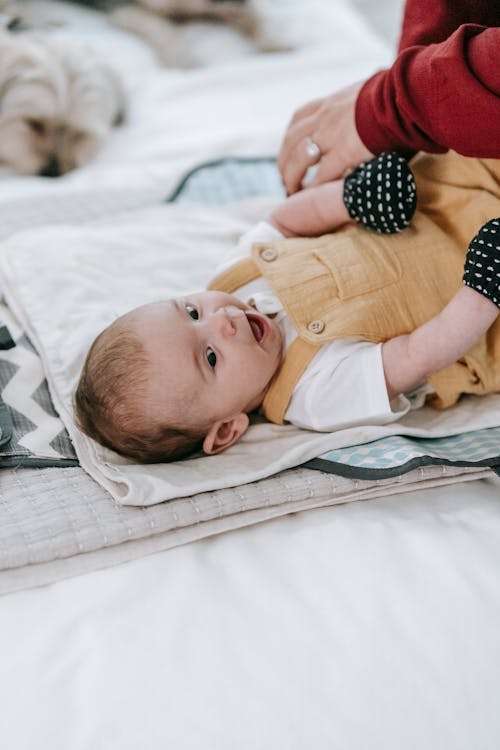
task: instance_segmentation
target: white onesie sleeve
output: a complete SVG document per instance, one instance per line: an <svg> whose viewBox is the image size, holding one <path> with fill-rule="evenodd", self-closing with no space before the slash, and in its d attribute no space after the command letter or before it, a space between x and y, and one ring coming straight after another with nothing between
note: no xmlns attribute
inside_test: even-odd
<svg viewBox="0 0 500 750"><path fill-rule="evenodd" d="M384 424L397 420L411 409L421 405L423 399L419 391L412 400L403 395L389 402L382 361L382 345L350 338L332 342L323 346L313 359L294 390L285 416L286 420L300 427L317 431L330 431L362 424Z"/></svg>

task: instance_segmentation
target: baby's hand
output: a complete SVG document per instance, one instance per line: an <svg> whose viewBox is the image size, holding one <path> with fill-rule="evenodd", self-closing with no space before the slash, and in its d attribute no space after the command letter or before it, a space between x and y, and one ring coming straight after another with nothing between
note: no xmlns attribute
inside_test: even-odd
<svg viewBox="0 0 500 750"><path fill-rule="evenodd" d="M362 226L381 234L393 234L401 231L409 225L416 209L417 197L414 176L406 160L395 152L386 152L360 165L345 177L343 199L350 217Z"/></svg>
<svg viewBox="0 0 500 750"><path fill-rule="evenodd" d="M409 225L416 208L416 188L413 175L405 159L393 152L383 154L361 165L343 179L305 188L286 199L271 215L270 220L285 236L313 236L329 232L352 220L365 228L384 234L392 234L400 231Z"/></svg>
<svg viewBox="0 0 500 750"><path fill-rule="evenodd" d="M500 218L495 218L483 225L469 245L464 270L463 282L487 298L500 307Z"/></svg>
<svg viewBox="0 0 500 750"><path fill-rule="evenodd" d="M286 237L303 236L316 236L327 233L350 221L350 217L344 205L343 200L344 180L335 181L304 189L290 196L273 211L268 220Z"/></svg>

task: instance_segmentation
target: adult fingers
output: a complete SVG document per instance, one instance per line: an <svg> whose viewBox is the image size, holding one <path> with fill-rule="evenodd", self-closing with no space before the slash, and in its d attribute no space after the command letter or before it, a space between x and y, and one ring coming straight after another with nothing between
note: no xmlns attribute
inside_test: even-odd
<svg viewBox="0 0 500 750"><path fill-rule="evenodd" d="M342 177L349 165L346 165L342 153L336 150L332 150L323 155L319 162L314 176L306 187L315 187L323 183L332 181Z"/></svg>
<svg viewBox="0 0 500 750"><path fill-rule="evenodd" d="M282 180L288 194L290 195L301 189L309 168L315 165L321 157L321 152L316 142L309 138L304 138L298 144L293 154L293 157L288 159L285 164L282 171Z"/></svg>
<svg viewBox="0 0 500 750"><path fill-rule="evenodd" d="M313 178L310 182L310 186L315 186L344 176L354 168L360 164L373 158L374 155L368 150L359 137L356 130L353 126L349 126L345 132L339 131L339 140L343 145L343 149L337 149L333 148L322 156ZM321 133L319 137L321 140Z"/></svg>
<svg viewBox="0 0 500 750"><path fill-rule="evenodd" d="M334 179L341 176L344 170L343 160L346 119L351 120L351 105L349 92L345 90L318 101L306 111L312 112L308 116L304 115L288 128L277 163L287 192L291 194L300 189L308 168L318 162L308 153L308 145L311 141L317 145L320 151L319 167L314 184L324 181L322 175L327 179Z"/></svg>
<svg viewBox="0 0 500 750"><path fill-rule="evenodd" d="M300 189L309 167L318 162L308 148L312 140L320 149L320 160L312 184L316 185L329 180L339 178L347 169L360 163L369 153L360 140L356 130L355 119L355 104L361 83L358 82L325 98L311 102L296 113L296 120L289 125L278 160L278 165L287 193L291 194Z"/></svg>
<svg viewBox="0 0 500 750"><path fill-rule="evenodd" d="M322 104L325 98L318 98L310 101L296 110L292 117L288 126L289 128L304 118L308 117L316 112Z"/></svg>
<svg viewBox="0 0 500 750"><path fill-rule="evenodd" d="M285 133L277 159L277 166L283 178L289 158L294 158L295 150L300 142L310 135L310 131L314 131L314 115L320 107L322 100L318 99L310 102L302 107L295 113L290 122Z"/></svg>
<svg viewBox="0 0 500 750"><path fill-rule="evenodd" d="M304 119L293 127L290 131L286 142L284 145L278 161L278 167L281 173L283 183L288 193L292 194L301 188L302 181L309 167L318 161L319 153L317 157L311 149L311 142L316 143L314 136L314 116Z"/></svg>

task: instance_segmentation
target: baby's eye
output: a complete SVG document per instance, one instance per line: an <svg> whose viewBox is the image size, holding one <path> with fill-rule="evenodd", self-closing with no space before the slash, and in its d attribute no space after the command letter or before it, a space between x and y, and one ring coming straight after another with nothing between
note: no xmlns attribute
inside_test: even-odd
<svg viewBox="0 0 500 750"><path fill-rule="evenodd" d="M217 357L215 353L212 348L208 347L206 351L206 355L208 363L209 363L210 367L215 368L217 361Z"/></svg>
<svg viewBox="0 0 500 750"><path fill-rule="evenodd" d="M199 319L199 315L197 309L190 305L186 304L185 306L186 310L192 319L197 320Z"/></svg>

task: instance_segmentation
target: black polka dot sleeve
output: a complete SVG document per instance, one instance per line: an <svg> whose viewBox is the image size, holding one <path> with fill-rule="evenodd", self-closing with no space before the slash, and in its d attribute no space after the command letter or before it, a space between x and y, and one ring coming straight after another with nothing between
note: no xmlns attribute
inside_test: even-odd
<svg viewBox="0 0 500 750"><path fill-rule="evenodd" d="M344 203L351 218L358 223L379 233L392 234L400 231L409 225L415 212L417 199L414 177L405 159L394 152L387 152L359 166L345 178L343 196Z"/></svg>
<svg viewBox="0 0 500 750"><path fill-rule="evenodd" d="M488 298L500 308L500 218L495 218L484 224L469 244L464 269L463 282Z"/></svg>

